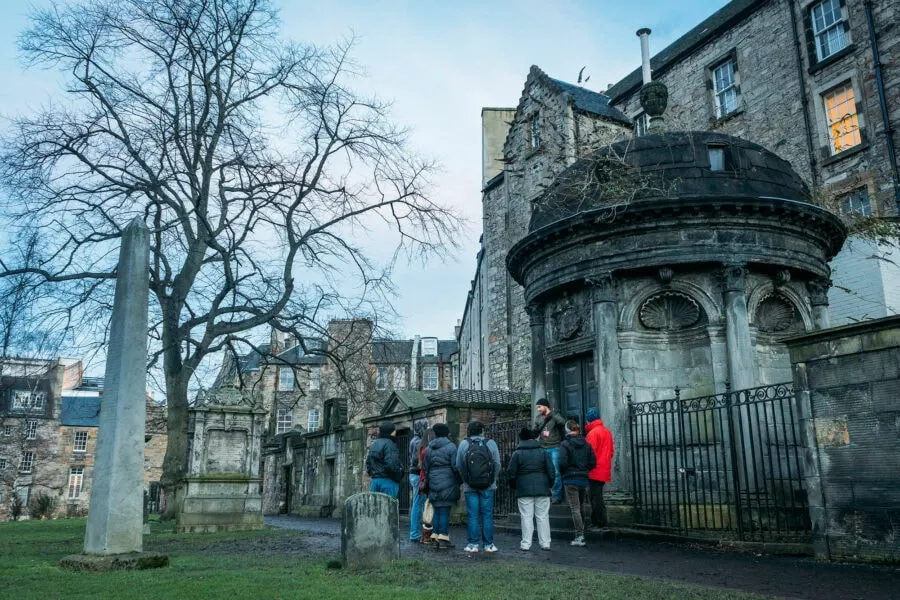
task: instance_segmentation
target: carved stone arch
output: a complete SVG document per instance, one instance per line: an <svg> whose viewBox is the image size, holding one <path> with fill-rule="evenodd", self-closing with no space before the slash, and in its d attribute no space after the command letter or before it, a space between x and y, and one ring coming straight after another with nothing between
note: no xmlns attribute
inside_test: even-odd
<svg viewBox="0 0 900 600"><path fill-rule="evenodd" d="M665 290L652 295L643 302L638 312L638 320L641 326L646 330L669 332L690 329L705 323L705 316L699 304L688 295L677 291Z"/></svg>
<svg viewBox="0 0 900 600"><path fill-rule="evenodd" d="M759 329L758 320L759 310L762 303L772 296L780 296L792 304L794 309L802 324L804 331L811 331L815 329L814 320L811 310L806 299L789 285L777 287L771 282L765 282L754 287L748 298L748 309L751 316L751 323Z"/></svg>
<svg viewBox="0 0 900 600"><path fill-rule="evenodd" d="M631 330L642 327L639 320L639 314L646 301L657 294L676 292L688 297L698 305L701 313L701 320L711 324L719 321L721 312L720 307L702 287L694 283L676 278L663 287L658 281L649 281L640 286L622 305L619 318L619 328L623 330Z"/></svg>

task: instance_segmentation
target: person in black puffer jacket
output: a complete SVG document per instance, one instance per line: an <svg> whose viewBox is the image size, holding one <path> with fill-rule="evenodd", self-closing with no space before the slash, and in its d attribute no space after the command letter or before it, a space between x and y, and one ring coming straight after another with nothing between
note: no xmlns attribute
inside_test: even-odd
<svg viewBox="0 0 900 600"><path fill-rule="evenodd" d="M393 438L395 431L394 423L386 420L379 425L379 436L371 445L365 461L367 472L371 479L370 491L384 493L389 495L396 499L399 494L399 483L403 474L403 469L398 448Z"/></svg>
<svg viewBox="0 0 900 600"><path fill-rule="evenodd" d="M450 509L461 497L460 487L461 479L456 466L457 446L448 439L449 427L442 423L436 423L432 429L436 437L428 446L423 461L423 469L429 489L428 497L434 509L432 538L437 548L453 548L449 535L449 523Z"/></svg>
<svg viewBox="0 0 900 600"><path fill-rule="evenodd" d="M562 476L566 496L573 518L576 536L571 543L572 546L584 546L584 521L582 510L588 499L588 472L596 466L596 459L592 448L581 434L580 427L576 421L570 419L566 424L566 437L561 444L559 454L559 465Z"/></svg>
<svg viewBox="0 0 900 600"><path fill-rule="evenodd" d="M539 442L534 439L534 432L526 426L519 433L520 443L511 458L507 469L510 485L514 484L521 521L522 537L519 549L526 551L530 550L536 521L538 540L541 550L550 550L551 539L549 519L551 488L555 473L553 462L549 454L542 449Z"/></svg>

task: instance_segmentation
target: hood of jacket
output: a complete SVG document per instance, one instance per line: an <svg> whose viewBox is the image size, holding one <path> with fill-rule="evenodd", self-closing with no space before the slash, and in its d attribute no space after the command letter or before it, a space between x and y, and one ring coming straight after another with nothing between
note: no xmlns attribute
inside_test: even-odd
<svg viewBox="0 0 900 600"><path fill-rule="evenodd" d="M518 443L517 449L541 449L540 443L536 440L523 440Z"/></svg>
<svg viewBox="0 0 900 600"><path fill-rule="evenodd" d="M584 436L578 435L570 435L565 438L566 443L577 449L585 447L587 443Z"/></svg>
<svg viewBox="0 0 900 600"><path fill-rule="evenodd" d="M585 430L588 432L599 427L603 427L604 425L603 420L599 418L590 422L585 426Z"/></svg>
<svg viewBox="0 0 900 600"><path fill-rule="evenodd" d="M429 448L434 449L432 450L437 450L447 445L453 443L446 437L440 437L435 439L429 444Z"/></svg>
<svg viewBox="0 0 900 600"><path fill-rule="evenodd" d="M428 427L428 419L419 419L414 422L413 427L414 437L423 438Z"/></svg>

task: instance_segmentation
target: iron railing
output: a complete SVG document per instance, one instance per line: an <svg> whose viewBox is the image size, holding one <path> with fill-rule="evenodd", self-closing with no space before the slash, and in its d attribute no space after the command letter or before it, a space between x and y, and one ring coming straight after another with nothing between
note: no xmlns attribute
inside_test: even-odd
<svg viewBox="0 0 900 600"><path fill-rule="evenodd" d="M631 432L632 475L634 484L634 510L636 522L641 525L695 532L730 533L741 539L772 539L806 537L811 531L804 480L800 462L801 448L794 393L790 383L785 383L693 398L682 398L677 387L673 399L636 403L628 396Z"/></svg>
<svg viewBox="0 0 900 600"><path fill-rule="evenodd" d="M494 422L486 425L484 434L487 438L495 441L498 446L501 462L501 469L498 480L498 484L494 500L494 516L503 516L517 513L518 511L515 495L515 490L510 488L506 470L512 455L515 451L519 441L518 434L522 427L532 425L526 416L521 416L514 419Z"/></svg>

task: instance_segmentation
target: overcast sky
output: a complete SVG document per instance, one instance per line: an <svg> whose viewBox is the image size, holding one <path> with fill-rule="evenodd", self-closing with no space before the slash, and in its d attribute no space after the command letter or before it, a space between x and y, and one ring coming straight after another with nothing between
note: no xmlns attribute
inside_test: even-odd
<svg viewBox="0 0 900 600"><path fill-rule="evenodd" d="M480 196L481 158L480 111L483 106L516 106L530 65L537 65L554 78L575 82L582 65L591 78L586 87L601 91L640 65L639 41L634 32L643 26L652 28L651 53L657 52L727 3L723 0L633 0L479 1L330 0L313 2L281 1L284 37L326 45L354 33L358 38L357 60L368 68L367 90L394 101L394 119L413 128L413 147L442 163L435 194L442 202L454 205L470 222L469 231L455 260L399 269L395 278L400 294L395 305L404 319L401 334L452 337L454 324L461 315L474 271L481 217ZM44 71L24 72L18 57L15 38L27 26L29 7L49 5L45 0L1 0L0 9L0 115L24 115L61 92L56 74Z"/></svg>

